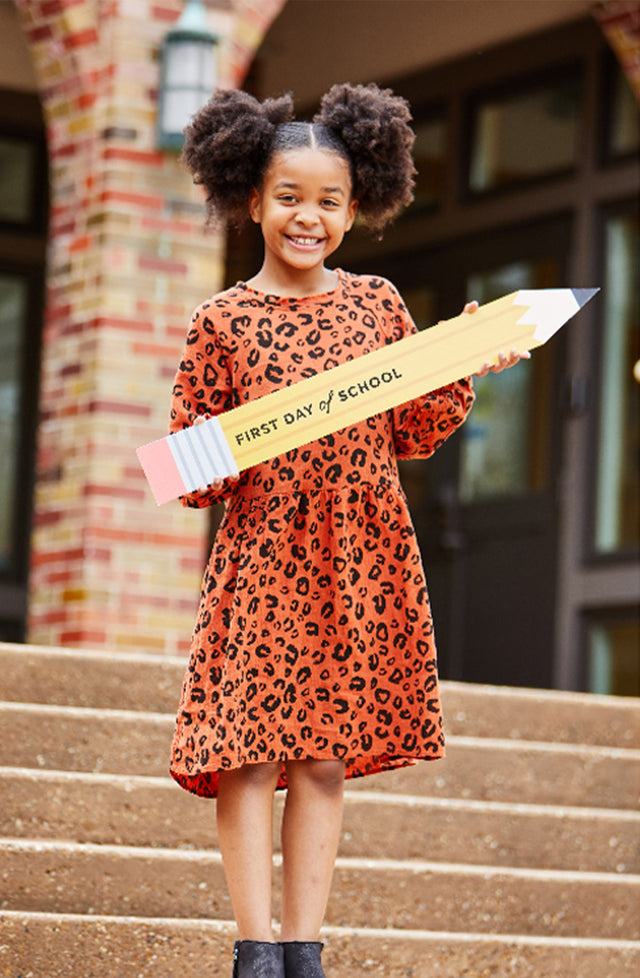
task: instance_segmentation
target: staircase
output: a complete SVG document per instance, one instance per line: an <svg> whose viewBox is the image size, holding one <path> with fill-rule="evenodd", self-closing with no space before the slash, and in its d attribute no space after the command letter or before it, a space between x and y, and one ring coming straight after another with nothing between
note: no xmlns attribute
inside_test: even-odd
<svg viewBox="0 0 640 978"><path fill-rule="evenodd" d="M343 834L323 939L327 978L504 978L636 978L640 970L640 705L638 700L442 683L449 752L445 760L348 783ZM215 803L189 796L167 776L168 752L185 661L148 655L108 654L0 644L0 976L45 978L230 978L234 928L215 836Z"/></svg>

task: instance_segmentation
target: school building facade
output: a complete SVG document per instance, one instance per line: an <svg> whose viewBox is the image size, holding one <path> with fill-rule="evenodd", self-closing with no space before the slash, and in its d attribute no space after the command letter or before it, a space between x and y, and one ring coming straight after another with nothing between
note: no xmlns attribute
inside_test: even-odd
<svg viewBox="0 0 640 978"><path fill-rule="evenodd" d="M386 274L400 288L421 328L457 313L467 297L485 301L519 288L602 286L601 294L527 364L477 384L478 401L465 428L433 460L403 464L402 477L422 547L436 620L441 671L446 678L640 695L640 483L639 168L640 3L627 0L301 0L205 0L206 25L218 38L218 83L243 86L261 97L291 90L305 115L334 81L385 83L410 99L416 121L417 201L377 243L356 227L336 258L346 268ZM204 229L202 196L171 153L158 148L157 127L161 44L184 10L182 0L5 0L0 6L0 415L0 640L79 648L185 654L212 527L211 514L154 504L134 450L166 432L170 389L191 311L202 299L257 268L261 244L253 229L230 234Z"/></svg>

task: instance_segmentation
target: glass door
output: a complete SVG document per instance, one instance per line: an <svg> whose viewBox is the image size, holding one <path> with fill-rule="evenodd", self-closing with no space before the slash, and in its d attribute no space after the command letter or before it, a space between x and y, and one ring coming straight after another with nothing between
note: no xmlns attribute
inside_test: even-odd
<svg viewBox="0 0 640 978"><path fill-rule="evenodd" d="M420 541L434 611L441 676L447 678L478 682L549 687L552 681L557 535L556 493L559 471L559 430L561 425L563 338L562 331L528 360L501 374L475 379L476 403L465 425L431 460L403 463L402 476ZM565 257L569 252L569 223L560 220L491 234L430 253L388 261L383 272L397 283L420 327L458 313L467 299L485 302L521 288L547 288L565 285Z"/></svg>
<svg viewBox="0 0 640 978"><path fill-rule="evenodd" d="M12 90L0 90L0 450L2 461L0 468L0 640L21 641L25 637L29 556L39 384L39 366L44 297L44 280L47 232L48 176L44 123L39 96Z"/></svg>
<svg viewBox="0 0 640 978"><path fill-rule="evenodd" d="M22 269L0 264L0 452L3 460L0 469L0 641L21 641L24 633L33 476L34 442L39 379L39 324L42 300L42 285L39 270Z"/></svg>

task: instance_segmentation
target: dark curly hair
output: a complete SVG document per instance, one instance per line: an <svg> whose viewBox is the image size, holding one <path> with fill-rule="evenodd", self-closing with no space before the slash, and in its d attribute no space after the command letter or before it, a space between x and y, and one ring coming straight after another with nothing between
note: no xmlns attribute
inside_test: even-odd
<svg viewBox="0 0 640 978"><path fill-rule="evenodd" d="M374 84L362 85L339 84L332 87L322 98L319 111L310 123L294 121L293 98L289 95L261 102L246 92L235 90L217 91L186 128L182 158L196 181L205 187L208 218L220 218L240 226L247 217L250 190L260 187L274 153L300 148L320 148L338 153L349 162L352 180L352 195L359 203L359 214L363 222L377 235L398 212L412 201L415 170L412 154L414 140L409 105L404 99Z"/></svg>

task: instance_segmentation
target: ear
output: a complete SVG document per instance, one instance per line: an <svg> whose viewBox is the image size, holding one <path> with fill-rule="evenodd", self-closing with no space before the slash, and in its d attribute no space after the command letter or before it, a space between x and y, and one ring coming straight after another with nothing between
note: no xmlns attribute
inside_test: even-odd
<svg viewBox="0 0 640 978"><path fill-rule="evenodd" d="M252 188L249 197L249 211L251 220L258 224L261 224L261 196L259 192L256 188Z"/></svg>
<svg viewBox="0 0 640 978"><path fill-rule="evenodd" d="M347 219L345 227L345 232L348 232L352 227L354 222L358 207L359 203L356 199L352 199L349 204Z"/></svg>

